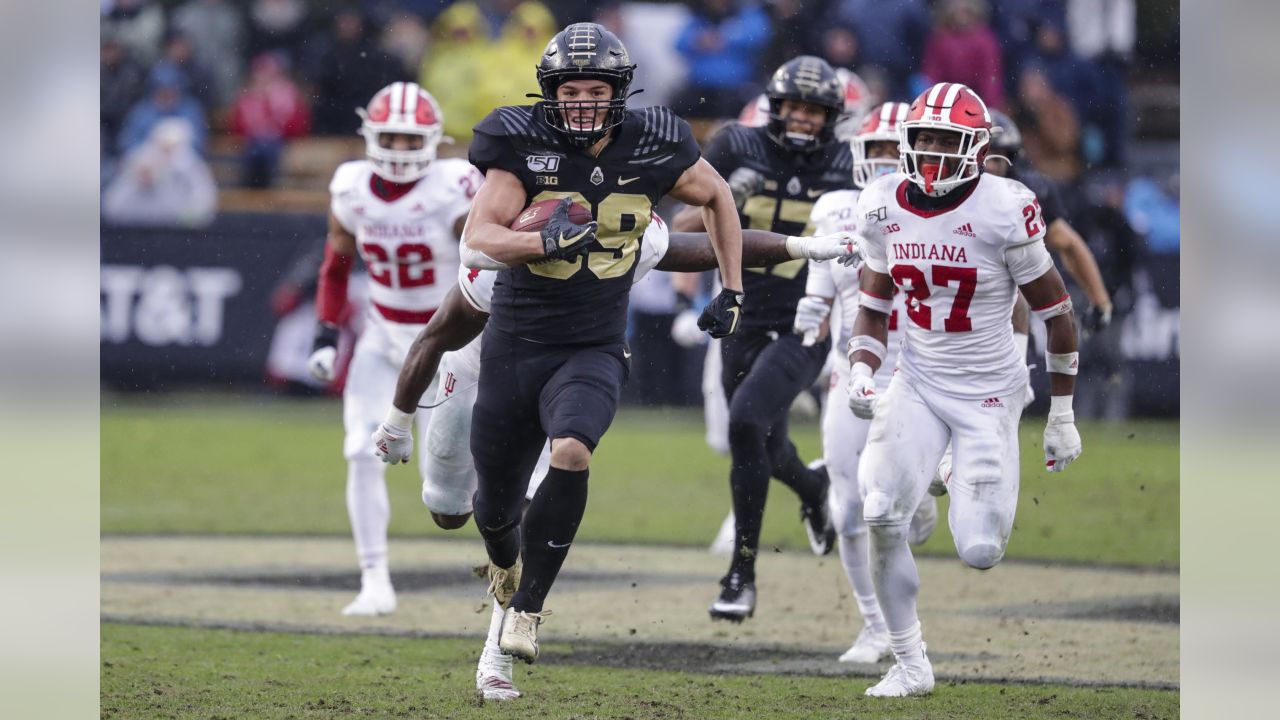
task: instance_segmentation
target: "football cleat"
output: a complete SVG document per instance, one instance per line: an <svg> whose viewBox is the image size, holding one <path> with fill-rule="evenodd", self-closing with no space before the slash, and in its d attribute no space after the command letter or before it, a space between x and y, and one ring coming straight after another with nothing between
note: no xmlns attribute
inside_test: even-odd
<svg viewBox="0 0 1280 720"><path fill-rule="evenodd" d="M821 500L816 504L801 503L801 518L812 550L815 555L822 556L829 554L835 546L836 535L828 507L828 503L830 483L824 460L819 459L809 463L809 468L820 473L822 477Z"/></svg>
<svg viewBox="0 0 1280 720"><path fill-rule="evenodd" d="M908 540L911 545L920 545L926 542L932 535L936 527L938 519L937 500L934 496L927 494L922 499L911 519L908 532Z"/></svg>
<svg viewBox="0 0 1280 720"><path fill-rule="evenodd" d="M366 568L362 573L361 590L355 599L342 610L343 616L374 616L390 614L396 610L396 598L387 567Z"/></svg>
<svg viewBox="0 0 1280 720"><path fill-rule="evenodd" d="M476 685L477 693L482 699L500 701L519 698L523 694L513 685L513 660L511 656L486 651L482 655L476 671Z"/></svg>
<svg viewBox="0 0 1280 720"><path fill-rule="evenodd" d="M880 682L864 691L867 697L903 697L927 695L933 690L935 682L932 668L926 656L922 656L923 663L908 665L899 662L892 666Z"/></svg>
<svg viewBox="0 0 1280 720"><path fill-rule="evenodd" d="M877 630L868 625L864 625L851 647L839 657L839 662L846 663L877 663L892 655L887 630Z"/></svg>
<svg viewBox="0 0 1280 720"><path fill-rule="evenodd" d="M501 568L490 562L488 566L488 576L490 583L486 592L494 597L496 602L503 608L507 609L513 596L519 587L522 570L522 560L518 557L511 568Z"/></svg>
<svg viewBox="0 0 1280 720"><path fill-rule="evenodd" d="M722 591L719 596L712 604L709 609L710 617L714 620L721 619L739 623L753 616L756 602L756 590L752 581L744 581L740 573L733 572L721 580Z"/></svg>
<svg viewBox="0 0 1280 720"><path fill-rule="evenodd" d="M951 478L952 472L952 455L949 448L941 460L938 467L935 475L928 489L928 493L935 497L941 497L948 494L948 484Z"/></svg>
<svg viewBox="0 0 1280 720"><path fill-rule="evenodd" d="M539 648L537 640L537 628L550 613L550 611L534 612L519 611L513 608L507 608L504 617L499 642L499 649L504 653L529 663L535 662L539 654Z"/></svg>

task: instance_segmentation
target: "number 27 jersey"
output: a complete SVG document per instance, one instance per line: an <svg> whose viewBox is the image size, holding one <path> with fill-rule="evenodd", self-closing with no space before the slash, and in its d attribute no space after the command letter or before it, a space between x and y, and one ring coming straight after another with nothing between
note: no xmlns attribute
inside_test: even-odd
<svg viewBox="0 0 1280 720"><path fill-rule="evenodd" d="M1035 280L1052 268L1052 260L1043 247L1045 228L1035 195L1018 181L983 174L969 186L966 197L951 208L926 212L907 203L907 178L899 172L875 180L859 197L858 212L866 239L866 267L889 276L906 299L904 339L898 369L913 381L954 397L975 398L1001 397L1020 390L1028 380L1025 359L1019 356L1013 341L1011 315L1019 285Z"/></svg>

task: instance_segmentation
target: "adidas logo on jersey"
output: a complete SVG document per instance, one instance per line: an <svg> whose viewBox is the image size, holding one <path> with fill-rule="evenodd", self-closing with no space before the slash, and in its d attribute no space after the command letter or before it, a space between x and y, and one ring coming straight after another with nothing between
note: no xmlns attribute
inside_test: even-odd
<svg viewBox="0 0 1280 720"><path fill-rule="evenodd" d="M981 407L985 409L990 408L1001 408L1005 407L999 398L988 398L981 403Z"/></svg>
<svg viewBox="0 0 1280 720"><path fill-rule="evenodd" d="M954 234L975 238L977 238L970 223L965 223L965 224L957 228L952 232Z"/></svg>

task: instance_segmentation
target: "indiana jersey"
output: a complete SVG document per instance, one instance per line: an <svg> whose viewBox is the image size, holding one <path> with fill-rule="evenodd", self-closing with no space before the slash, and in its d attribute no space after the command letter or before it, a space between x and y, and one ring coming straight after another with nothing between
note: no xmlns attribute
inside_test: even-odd
<svg viewBox="0 0 1280 720"><path fill-rule="evenodd" d="M622 341L625 335L628 298L642 242L654 206L672 189L684 171L699 159L699 148L687 124L666 108L654 107L628 113L598 157L571 146L543 120L543 106L539 105L499 107L477 125L469 153L472 163L484 172L495 167L515 174L523 184L528 204L549 199L569 198L589 209L598 224L597 241L586 257L529 264L503 270L496 277L490 322L499 330L524 339L547 344L591 344Z"/></svg>
<svg viewBox="0 0 1280 720"><path fill-rule="evenodd" d="M847 143L836 142L809 154L789 152L770 139L765 128L730 124L715 135L707 149L707 159L725 179L730 178L734 171L745 167L760 173L766 180L760 193L747 199L740 213L741 226L745 229L766 230L785 235L806 235L811 233L810 217L815 201L829 190L852 188L852 156ZM762 268L744 268L743 278L745 298L742 314L742 327L746 329L785 332L791 331L796 304L804 294L807 264L802 258Z"/></svg>
<svg viewBox="0 0 1280 720"><path fill-rule="evenodd" d="M669 232L664 222L655 214L652 218L642 237L639 257L633 278L633 284L637 282L658 264L665 255L669 246ZM465 299L476 309L490 314L495 282L499 274L497 271L473 269L462 267L459 272L458 281L459 287Z"/></svg>
<svg viewBox="0 0 1280 720"><path fill-rule="evenodd" d="M392 201L383 200L373 193L373 166L365 159L339 165L330 185L332 213L342 227L355 236L359 253L369 272L371 317L384 323L418 325L425 324L442 301L459 266L458 238L454 234L454 224L469 211L472 200L483 178L471 165L461 159L439 159L432 162L426 175L406 194Z"/></svg>
<svg viewBox="0 0 1280 720"><path fill-rule="evenodd" d="M904 339L897 368L916 382L955 397L990 398L1021 391L1027 380L1024 358L1019 357L1013 341L1011 314L1019 286L1036 279L1052 268L1052 261L1043 245L1045 228L1036 196L1017 181L985 174L958 192L967 193L956 206L929 212L907 204L907 178L899 172L876 179L859 197L857 215L864 225L866 268L890 275L897 289L905 296Z"/></svg>
<svg viewBox="0 0 1280 720"><path fill-rule="evenodd" d="M833 352L837 354L838 361L847 365L847 346L853 335L854 322L859 305L860 266L849 267L837 262L810 262L805 294L834 298L831 320L832 333L835 337ZM832 191L822 196L813 208L812 219L815 234L822 235L843 231L858 232L860 226L866 224L858 222L857 201L860 193L857 189ZM888 320L887 353L874 377L879 391L886 390L896 363L903 332L899 321L905 314L905 296L895 289L893 307Z"/></svg>

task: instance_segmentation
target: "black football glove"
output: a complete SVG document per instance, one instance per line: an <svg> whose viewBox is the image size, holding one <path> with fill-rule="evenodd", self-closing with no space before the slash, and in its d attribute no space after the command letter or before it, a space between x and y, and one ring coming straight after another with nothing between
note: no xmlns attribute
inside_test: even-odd
<svg viewBox="0 0 1280 720"><path fill-rule="evenodd" d="M747 167L740 167L731 173L727 181L733 196L736 207L741 212L749 198L762 192L765 184L765 177L759 172Z"/></svg>
<svg viewBox="0 0 1280 720"><path fill-rule="evenodd" d="M556 207L541 232L546 258L556 260L570 260L589 253L588 246L595 242L598 224L594 221L581 225L574 224L569 218L569 209L573 201L565 197Z"/></svg>
<svg viewBox="0 0 1280 720"><path fill-rule="evenodd" d="M1112 317L1112 306L1108 305L1104 307L1100 307L1095 305L1091 305L1084 315L1082 326L1082 335L1086 337L1103 331L1110 325Z"/></svg>
<svg viewBox="0 0 1280 720"><path fill-rule="evenodd" d="M723 289L704 309L698 320L698 328L709 333L714 338L723 338L735 333L740 324L741 308L745 297L742 292L728 289Z"/></svg>

